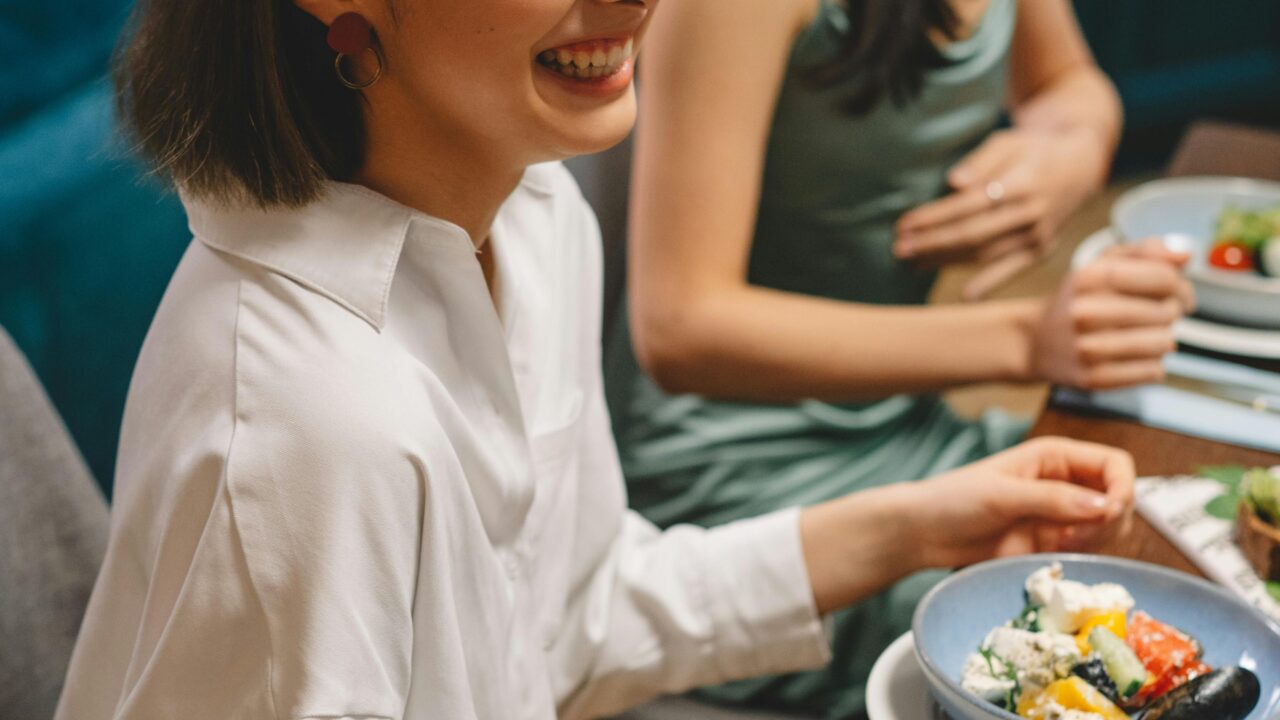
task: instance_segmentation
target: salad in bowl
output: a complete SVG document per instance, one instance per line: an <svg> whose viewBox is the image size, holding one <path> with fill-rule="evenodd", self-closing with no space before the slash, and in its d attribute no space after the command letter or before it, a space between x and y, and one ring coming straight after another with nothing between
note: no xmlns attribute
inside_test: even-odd
<svg viewBox="0 0 1280 720"><path fill-rule="evenodd" d="M1003 710L1031 720L1187 720L1191 718L1242 720L1254 710L1262 693L1258 677L1247 668L1232 666L1215 668L1204 662L1204 648L1196 638L1140 609L1126 586L1110 582L1087 584L1066 578L1062 564L1054 561L1033 571L1024 583L1025 607L1017 616L991 630L963 664L960 687Z"/></svg>

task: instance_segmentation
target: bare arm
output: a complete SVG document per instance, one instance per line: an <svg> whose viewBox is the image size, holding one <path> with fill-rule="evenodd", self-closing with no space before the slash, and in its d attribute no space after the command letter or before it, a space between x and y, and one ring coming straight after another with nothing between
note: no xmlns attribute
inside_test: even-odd
<svg viewBox="0 0 1280 720"><path fill-rule="evenodd" d="M794 35L811 19L816 5L812 0L704 0L675 4L654 19L644 60L643 117L638 132L632 203L631 250L632 325L640 361L667 389L746 399L787 400L810 397L838 400L927 390L965 382L1028 377L1029 331L1039 306L1028 301L940 308L888 307L839 302L750 286L746 274L769 126Z"/></svg>
<svg viewBox="0 0 1280 720"><path fill-rule="evenodd" d="M905 259L967 258L987 266L965 288L965 297L976 300L1038 259L1053 246L1058 229L1071 213L1105 182L1121 129L1121 106L1112 84L1096 66L1081 33L1068 0L1021 0L1011 50L1009 102L1014 124L1011 130L996 132L952 169L947 178L954 192L905 214L898 223L899 236L894 250ZM993 205L986 189L994 180L1003 188L1004 201Z"/></svg>
<svg viewBox="0 0 1280 720"><path fill-rule="evenodd" d="M1085 41L1068 0L1020 0L1019 13L1012 50L1011 103L1015 126L1057 133L1086 132L1093 136L1098 154L1100 175L1094 179L1099 185L1103 182L1119 138L1122 122L1122 108L1113 84L1097 67Z"/></svg>
<svg viewBox="0 0 1280 720"><path fill-rule="evenodd" d="M645 60L644 113L638 132L632 199L630 273L632 328L639 361L666 390L745 400L782 401L810 398L838 401L934 390L965 383L1043 379L1098 389L1158 379L1161 356L1173 346L1170 325L1190 302L1190 291L1176 269L1185 259L1151 248L1101 260L1086 276L1069 280L1048 301L1024 300L950 306L886 306L838 301L752 286L746 275L770 123L795 34L812 19L814 0L705 0L676 4L655 19ZM1035 52L1027 46L1054 35L1053 48L1015 75L1013 91L1017 121L1060 134L1046 145L1056 153L1058 140L1082 139L1094 147L1100 164L1108 158L1118 126L1118 111L1106 102L1109 85L1094 69L1071 16L1066 0L1043 0L1018 26L1016 60ZM1072 154L1035 172L1047 178L1065 166L1086 195L1105 171L1093 168L1082 175L1072 168L1086 156ZM957 193L918 210L951 213L973 193ZM1033 209L1049 202L1040 197L1016 197L1009 200ZM963 217L949 222L965 227L988 220ZM971 172L986 171L979 163L967 162ZM930 240L934 227L916 239ZM1017 190L1016 175L1005 184Z"/></svg>

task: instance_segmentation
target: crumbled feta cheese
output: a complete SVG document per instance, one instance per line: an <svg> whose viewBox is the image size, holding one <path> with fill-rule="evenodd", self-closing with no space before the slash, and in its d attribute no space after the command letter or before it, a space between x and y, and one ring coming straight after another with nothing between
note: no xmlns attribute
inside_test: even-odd
<svg viewBox="0 0 1280 720"><path fill-rule="evenodd" d="M1053 629L1066 633L1076 633L1088 619L1101 613L1119 611L1126 613L1134 607L1135 603L1129 592L1119 584L1105 583L1089 586L1071 580L1064 580L1056 584L1042 615Z"/></svg>
<svg viewBox="0 0 1280 720"><path fill-rule="evenodd" d="M1046 632L1035 632L1005 627L997 627L990 632L982 646L1015 668L1018 680L1023 692L1033 692L1046 686L1056 680L1069 676L1073 667L1083 659L1073 638L1068 635Z"/></svg>
<svg viewBox="0 0 1280 720"><path fill-rule="evenodd" d="M1077 632L1090 617L1105 612L1120 611L1127 612L1134 607L1134 599L1124 587L1113 583L1103 583L1091 586L1078 582L1064 579L1061 563L1054 563L1036 570L1028 577L1025 586L1030 603L1044 607L1039 616L1042 627L1046 630L1070 634Z"/></svg>
<svg viewBox="0 0 1280 720"><path fill-rule="evenodd" d="M1060 562L1055 562L1050 565L1038 569L1029 576L1025 584L1025 588L1030 602L1035 605L1042 606L1047 606L1052 595L1053 587L1063 579L1063 569Z"/></svg>
<svg viewBox="0 0 1280 720"><path fill-rule="evenodd" d="M1013 680L1002 676L1006 671L1005 665L995 658L991 658L991 665L980 653L972 653L966 660L963 671L961 683L963 688L989 702L999 703L1007 698L1011 690L1017 685ZM996 674L991 673L994 668Z"/></svg>

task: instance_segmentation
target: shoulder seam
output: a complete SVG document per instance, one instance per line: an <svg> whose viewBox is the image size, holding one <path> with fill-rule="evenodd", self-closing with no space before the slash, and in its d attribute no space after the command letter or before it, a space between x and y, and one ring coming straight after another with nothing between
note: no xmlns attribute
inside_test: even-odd
<svg viewBox="0 0 1280 720"><path fill-rule="evenodd" d="M232 391L232 427L228 443L223 473L223 484L230 510L231 520L235 528L235 534L245 561L247 578L262 617L265 629L268 648L267 663L267 690L273 720L281 720L275 690L275 646L266 607L262 600L262 593L255 580L243 542L240 536L240 525L236 515L234 497L231 491L231 477L232 457L240 422L240 375L241 319L243 311L243 292L246 281L242 279L237 281L236 313L233 330Z"/></svg>

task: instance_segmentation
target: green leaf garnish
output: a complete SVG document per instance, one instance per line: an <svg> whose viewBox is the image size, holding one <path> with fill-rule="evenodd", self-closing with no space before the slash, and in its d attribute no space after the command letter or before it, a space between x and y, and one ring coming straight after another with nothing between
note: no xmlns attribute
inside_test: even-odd
<svg viewBox="0 0 1280 720"><path fill-rule="evenodd" d="M1244 466L1237 465L1225 465L1221 466L1201 466L1195 471L1199 476L1216 481L1232 489L1238 488L1247 470Z"/></svg>
<svg viewBox="0 0 1280 720"><path fill-rule="evenodd" d="M1233 492L1229 492L1214 498L1207 503L1204 509L1206 513L1214 517L1224 520L1233 521L1237 518L1240 501L1240 497Z"/></svg>
<svg viewBox="0 0 1280 720"><path fill-rule="evenodd" d="M1280 582L1272 581L1266 582L1266 589L1269 595L1275 600L1280 601Z"/></svg>
<svg viewBox="0 0 1280 720"><path fill-rule="evenodd" d="M1004 699L1006 708L1011 710L1017 707L1017 701L1021 694L1021 687L1016 668L989 647L979 648L979 653L986 661L990 672L993 677L1011 680L1014 684ZM992 662L993 659L999 661L1005 669L1004 673L997 673Z"/></svg>

